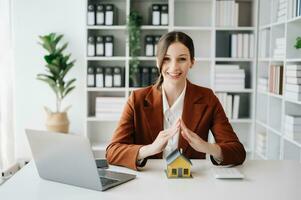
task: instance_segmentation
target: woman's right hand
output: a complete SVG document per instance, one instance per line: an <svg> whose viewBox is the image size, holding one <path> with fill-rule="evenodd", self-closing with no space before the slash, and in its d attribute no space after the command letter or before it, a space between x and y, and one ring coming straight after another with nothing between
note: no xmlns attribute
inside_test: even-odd
<svg viewBox="0 0 301 200"><path fill-rule="evenodd" d="M160 131L158 135L152 144L141 147L139 151L138 158L139 159L143 159L149 156L157 154L162 152L166 146L168 142L168 140L172 138L175 134L179 132L180 128L180 120L178 120L174 126L168 129Z"/></svg>

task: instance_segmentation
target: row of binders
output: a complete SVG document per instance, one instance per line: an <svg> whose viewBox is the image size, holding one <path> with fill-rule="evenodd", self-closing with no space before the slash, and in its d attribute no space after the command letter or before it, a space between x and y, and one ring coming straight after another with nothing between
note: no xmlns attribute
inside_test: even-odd
<svg viewBox="0 0 301 200"><path fill-rule="evenodd" d="M96 97L95 102L95 117L100 120L107 121L118 121L120 118L126 101L124 97Z"/></svg>
<svg viewBox="0 0 301 200"><path fill-rule="evenodd" d="M151 14L152 18L151 19L151 24L154 25L168 25L169 20L168 19L168 4L153 4L151 8Z"/></svg>
<svg viewBox="0 0 301 200"><path fill-rule="evenodd" d="M296 140L301 141L301 115L287 115L289 114L285 115L285 135L290 138L294 140Z"/></svg>
<svg viewBox="0 0 301 200"><path fill-rule="evenodd" d="M155 83L158 78L159 73L157 67L143 67L141 66L132 70L132 78L130 82L130 86L133 87L144 87L149 86ZM133 81L134 80L136 81Z"/></svg>
<svg viewBox="0 0 301 200"><path fill-rule="evenodd" d="M107 4L99 3L95 4L91 3L88 3L87 14L87 25L114 25L116 20L115 20L117 16L117 8L112 4Z"/></svg>
<svg viewBox="0 0 301 200"><path fill-rule="evenodd" d="M289 64L291 65L286 65L285 70L286 68L286 74L285 72L286 78L285 91L285 95L287 99L298 101L301 101L301 65L293 64Z"/></svg>
<svg viewBox="0 0 301 200"><path fill-rule="evenodd" d="M233 95L231 94L221 92L216 93L216 95L218 98L226 114L229 119L238 119L239 117L240 99L240 95L238 94Z"/></svg>
<svg viewBox="0 0 301 200"><path fill-rule="evenodd" d="M235 0L226 0L228 1L222 0L218 0L220 1L216 1L216 26L234 26L234 27L238 26L239 7L239 3L235 2Z"/></svg>
<svg viewBox="0 0 301 200"><path fill-rule="evenodd" d="M283 92L283 66L281 65L271 65L269 69L269 76L268 74L269 80L269 92L276 94L277 94L281 95Z"/></svg>
<svg viewBox="0 0 301 200"><path fill-rule="evenodd" d="M146 35L145 38L145 56L156 56L157 50L157 45L161 37L161 35Z"/></svg>
<svg viewBox="0 0 301 200"><path fill-rule="evenodd" d="M87 86L90 87L96 87L100 88L109 87L109 88L114 87L123 87L125 86L124 81L124 67L105 67L99 66L95 67L89 66L87 70Z"/></svg>
<svg viewBox="0 0 301 200"><path fill-rule="evenodd" d="M246 77L244 69L240 69L239 65L229 64L216 64L215 67L215 90L238 90L245 89L245 77Z"/></svg>
<svg viewBox="0 0 301 200"><path fill-rule="evenodd" d="M253 58L254 56L254 34L250 33L235 33L230 35L231 47L231 52L230 56L233 58Z"/></svg>
<svg viewBox="0 0 301 200"><path fill-rule="evenodd" d="M87 56L92 57L97 56L101 56L110 57L114 55L114 36L109 35L105 36L97 35L99 36L88 36L87 52Z"/></svg>

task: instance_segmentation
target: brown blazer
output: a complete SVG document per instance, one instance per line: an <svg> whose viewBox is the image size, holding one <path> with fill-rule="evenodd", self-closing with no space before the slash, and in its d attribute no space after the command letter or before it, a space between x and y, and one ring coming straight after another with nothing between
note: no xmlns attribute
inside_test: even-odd
<svg viewBox="0 0 301 200"><path fill-rule="evenodd" d="M136 162L139 150L143 145L147 145L152 143L163 128L163 116L162 95L161 91L154 86L150 86L132 92L126 104L117 128L114 134L111 142L106 149L106 158L110 164L119 165L137 170ZM221 147L223 158L221 165L234 164L241 164L245 161L246 153L244 147L240 142L232 128L219 101L210 88L206 88L195 85L187 81L186 91L182 116L184 122L188 128L199 135L203 140L208 141L209 128L213 134L216 142ZM194 150L180 134L179 139L178 147L183 149L184 155L192 159L205 159L205 154ZM162 153L149 157L150 158L162 158ZM210 157L214 165L218 164Z"/></svg>

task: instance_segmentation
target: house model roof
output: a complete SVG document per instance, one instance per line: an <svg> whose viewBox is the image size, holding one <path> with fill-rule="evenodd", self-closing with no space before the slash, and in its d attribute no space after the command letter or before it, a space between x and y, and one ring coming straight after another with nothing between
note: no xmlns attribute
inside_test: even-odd
<svg viewBox="0 0 301 200"><path fill-rule="evenodd" d="M166 158L166 161L168 165L172 163L174 161L179 157L181 157L192 165L192 163L188 158L183 155L179 149L175 149L174 151L169 154Z"/></svg>

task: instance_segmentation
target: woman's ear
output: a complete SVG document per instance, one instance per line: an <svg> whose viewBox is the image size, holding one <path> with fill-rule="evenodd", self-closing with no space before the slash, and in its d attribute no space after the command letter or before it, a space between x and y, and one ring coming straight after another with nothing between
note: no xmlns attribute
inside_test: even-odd
<svg viewBox="0 0 301 200"><path fill-rule="evenodd" d="M195 63L195 59L194 57L191 61L191 65L190 67L191 69L194 65Z"/></svg>

